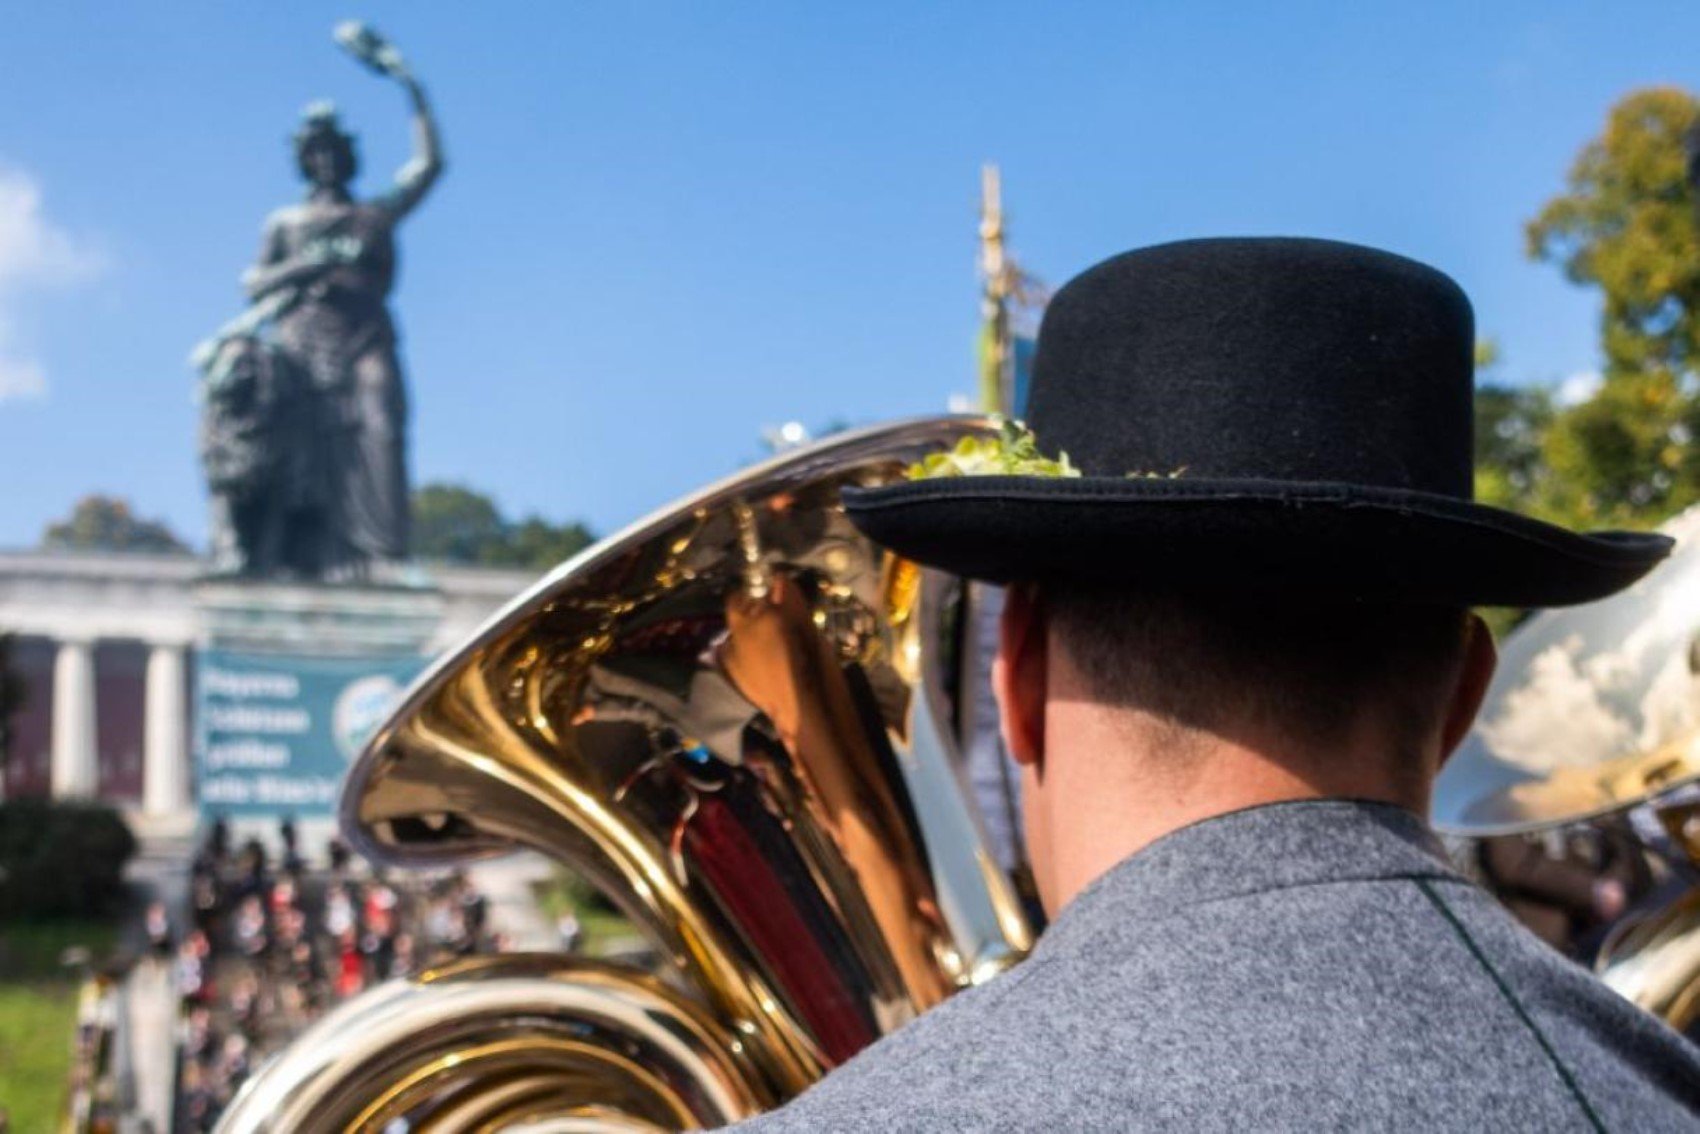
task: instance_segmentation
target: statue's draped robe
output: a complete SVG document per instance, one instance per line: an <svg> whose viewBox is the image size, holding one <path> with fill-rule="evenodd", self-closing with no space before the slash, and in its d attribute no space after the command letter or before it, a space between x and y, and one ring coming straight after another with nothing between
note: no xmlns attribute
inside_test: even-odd
<svg viewBox="0 0 1700 1134"><path fill-rule="evenodd" d="M316 244L359 241L358 256L297 289L298 296L276 319L277 342L304 371L319 407L320 437L302 440L328 467L322 571L329 575L358 573L370 562L404 560L408 545L408 505L405 466L406 405L395 330L385 303L393 283L396 256L391 232L397 216L385 202L313 201L279 211L268 221L262 266L299 256Z"/></svg>

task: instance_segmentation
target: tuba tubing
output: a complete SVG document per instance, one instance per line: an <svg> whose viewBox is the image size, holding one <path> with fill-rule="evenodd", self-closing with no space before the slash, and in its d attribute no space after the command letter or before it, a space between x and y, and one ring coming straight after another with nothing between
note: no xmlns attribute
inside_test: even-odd
<svg viewBox="0 0 1700 1134"><path fill-rule="evenodd" d="M644 974L593 962L538 954L511 954L469 959L379 986L321 1017L245 1087L221 1119L220 1130L339 1134L343 1131L381 1131L401 1117L415 1130L544 1130L714 1127L757 1114L772 1102L738 1044L701 1006Z"/></svg>
<svg viewBox="0 0 1700 1134"><path fill-rule="evenodd" d="M638 523L556 569L423 675L351 768L340 803L344 836L367 857L393 866L438 867L520 849L539 851L590 880L643 932L659 959L658 974L554 959L494 957L377 989L341 1008L307 1036L348 1038L346 1058L301 1053L319 1041L302 1038L243 1091L220 1130L377 1130L397 1116L429 1131L707 1127L784 1102L859 1050L959 989L989 979L1024 957L1033 937L1006 878L991 859L960 784L945 678L960 587L881 550L849 525L838 499L842 487L890 482L920 457L993 430L986 418L933 418L850 432L757 466ZM523 1010L527 987L563 1031L588 1028L605 1060L555 1058L551 1031ZM306 1083L326 1100L331 1125L279 1126L253 1098L304 1100ZM448 1110L424 1088L455 1058L488 1074L453 1077ZM476 1030L442 1030L444 1002L480 1007ZM673 1049L607 1022L645 1020L680 1039ZM392 1062L363 1033L391 1037ZM537 1070L518 1075L526 1050L538 1052Z"/></svg>

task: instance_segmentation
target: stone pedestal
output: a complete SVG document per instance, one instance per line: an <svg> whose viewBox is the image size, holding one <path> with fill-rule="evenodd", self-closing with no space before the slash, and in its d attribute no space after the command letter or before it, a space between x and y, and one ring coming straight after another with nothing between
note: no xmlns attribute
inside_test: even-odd
<svg viewBox="0 0 1700 1134"><path fill-rule="evenodd" d="M387 657L423 653L444 615L444 594L435 587L328 585L215 579L198 581L194 589L202 647L245 652L299 654L322 657Z"/></svg>
<svg viewBox="0 0 1700 1134"><path fill-rule="evenodd" d="M433 586L325 585L209 578L196 583L195 600L201 625L196 693L198 800L202 815L224 815L238 841L252 836L279 851L281 821L286 815L294 821L304 853L317 860L335 829L334 808L346 765L425 663L431 641L444 619L445 595Z"/></svg>

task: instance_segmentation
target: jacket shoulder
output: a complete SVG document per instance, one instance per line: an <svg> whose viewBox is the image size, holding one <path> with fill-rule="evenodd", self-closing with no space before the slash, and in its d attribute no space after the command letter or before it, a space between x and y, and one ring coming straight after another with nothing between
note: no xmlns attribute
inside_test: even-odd
<svg viewBox="0 0 1700 1134"><path fill-rule="evenodd" d="M751 1134L776 1134L783 1131L961 1129L993 1130L1007 1127L1010 1115L974 1085L1005 1081L1020 1068L1008 1061L1003 1042L1022 1002L1040 986L1045 962L1030 960L985 985L959 993L862 1052L782 1108L736 1127Z"/></svg>
<svg viewBox="0 0 1700 1134"><path fill-rule="evenodd" d="M749 1126L755 1131L963 1129L987 1130L1109 1125L1228 1129L1253 1108L1266 1129L1441 1129L1468 1113L1485 1125L1562 1129L1584 1121L1585 1109L1563 1079L1569 1074L1610 1128L1679 1129L1700 1107L1700 1064L1682 1041L1519 930L1488 896L1460 881L1442 886L1459 927L1411 880L1389 879L1301 887L1232 898L1149 919L1132 910L1068 954L1041 955L984 987L963 993L865 1051L789 1105Z"/></svg>

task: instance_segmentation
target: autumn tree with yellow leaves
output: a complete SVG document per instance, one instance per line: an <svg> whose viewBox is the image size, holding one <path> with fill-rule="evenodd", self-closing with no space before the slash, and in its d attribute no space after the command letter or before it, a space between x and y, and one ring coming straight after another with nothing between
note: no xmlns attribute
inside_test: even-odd
<svg viewBox="0 0 1700 1134"><path fill-rule="evenodd" d="M1515 507L1579 526L1652 526L1700 499L1700 453L1693 442L1700 424L1700 234L1685 142L1700 120L1700 102L1680 88L1656 87L1630 93L1611 109L1603 134L1585 146L1569 172L1565 191L1547 203L1525 229L1531 257L1558 265L1570 280L1602 292L1601 341L1605 365L1600 389L1581 403L1552 411L1541 424L1540 467Z"/></svg>

